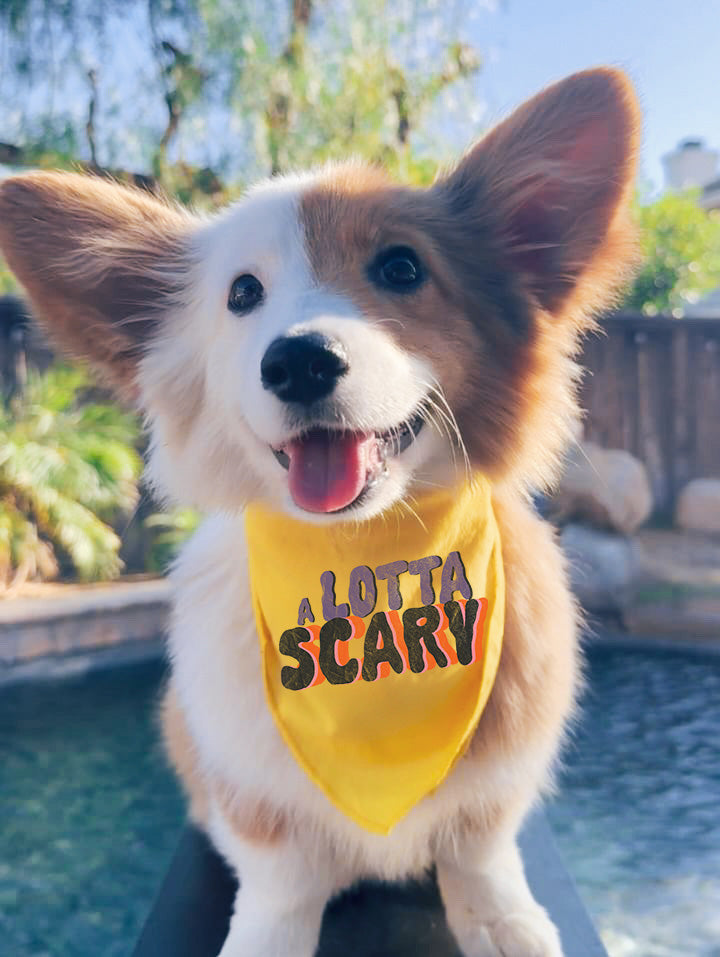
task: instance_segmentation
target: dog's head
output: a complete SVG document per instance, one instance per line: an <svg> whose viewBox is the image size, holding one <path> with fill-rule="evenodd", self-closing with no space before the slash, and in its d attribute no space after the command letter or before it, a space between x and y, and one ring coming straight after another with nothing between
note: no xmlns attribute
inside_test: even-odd
<svg viewBox="0 0 720 957"><path fill-rule="evenodd" d="M322 520L367 517L429 486L451 483L468 464L496 479L540 484L549 476L575 413L573 353L588 316L626 276L634 250L627 209L637 150L638 109L626 78L615 70L598 69L575 75L536 96L483 138L453 169L424 191L395 185L377 169L354 163L262 184L217 217L198 218L146 195L97 178L40 172L6 180L0 187L0 246L60 346L93 362L111 384L138 403L148 416L152 437L149 470L167 494L205 508L236 508L258 496L295 514Z"/></svg>

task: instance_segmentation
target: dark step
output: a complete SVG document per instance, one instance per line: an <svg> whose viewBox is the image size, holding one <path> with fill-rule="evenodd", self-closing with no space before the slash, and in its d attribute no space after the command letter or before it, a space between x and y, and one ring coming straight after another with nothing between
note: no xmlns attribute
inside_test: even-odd
<svg viewBox="0 0 720 957"><path fill-rule="evenodd" d="M364 883L334 900L325 913L318 957L461 957L448 928L435 882L431 879L422 883L396 884ZM189 826L185 831L132 957L217 957L226 935L237 882L202 833ZM562 862L543 814L534 814L526 824L520 841L528 879L537 900L547 908L562 936L566 957L608 957L591 921Z"/></svg>

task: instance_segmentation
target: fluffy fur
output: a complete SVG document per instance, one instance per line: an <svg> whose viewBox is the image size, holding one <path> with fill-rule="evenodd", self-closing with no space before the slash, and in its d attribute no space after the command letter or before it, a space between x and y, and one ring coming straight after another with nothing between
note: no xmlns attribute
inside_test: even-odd
<svg viewBox="0 0 720 957"><path fill-rule="evenodd" d="M149 474L165 496L202 507L209 517L178 559L169 646L173 669L163 709L167 748L190 797L192 815L208 832L243 881L222 957L312 957L327 899L365 875L399 880L435 864L449 922L465 957L560 957L558 932L528 891L514 839L523 817L549 780L578 684L577 616L553 533L528 507L527 488L550 481L576 415L574 361L580 335L634 262L634 246L627 211L637 149L639 111L624 75L602 68L576 75L539 94L489 134L427 191L397 186L375 169L353 163L263 184L216 218L200 219L135 190L72 174L36 173L8 180L0 186L0 246L51 332L64 348L91 361L146 413L151 436ZM365 519L434 485L452 483L466 466L491 476L507 579L506 630L497 681L468 751L441 786L415 807L386 838L366 833L332 806L293 760L266 707L247 576L242 508L257 497L307 519L289 495L287 476L271 451L311 427L383 433L396 429L419 409L427 425L408 449L388 461L387 475L346 515L315 515L319 522ZM305 408L290 407L262 387L259 363L275 337L317 331L342 341L350 367L330 395ZM374 284L366 268L378 251L397 244L414 248L430 277L410 296L391 294ZM260 278L267 296L256 312L240 318L226 308L232 280L245 272Z"/></svg>

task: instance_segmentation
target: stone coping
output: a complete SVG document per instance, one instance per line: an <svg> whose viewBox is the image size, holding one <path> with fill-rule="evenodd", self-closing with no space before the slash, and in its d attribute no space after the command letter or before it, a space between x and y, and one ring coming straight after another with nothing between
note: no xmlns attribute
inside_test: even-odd
<svg viewBox="0 0 720 957"><path fill-rule="evenodd" d="M0 684L29 680L54 678L161 656L163 648L162 637L166 629L171 590L169 582L160 578L93 586L67 586L67 592L61 586L48 590L47 597L21 597L0 602Z"/></svg>
<svg viewBox="0 0 720 957"><path fill-rule="evenodd" d="M699 640L720 645L720 597L698 595L670 602L662 601L632 605L624 612L624 623L629 631L641 635L655 635L659 637L675 639L678 645L682 645L685 639Z"/></svg>
<svg viewBox="0 0 720 957"><path fill-rule="evenodd" d="M48 620L73 616L93 615L125 608L163 603L169 605L171 594L171 586L167 580L158 578L131 582L121 582L84 586L55 586L46 596L39 592L34 596L11 598L0 601L0 634L4 631L4 626L26 622Z"/></svg>

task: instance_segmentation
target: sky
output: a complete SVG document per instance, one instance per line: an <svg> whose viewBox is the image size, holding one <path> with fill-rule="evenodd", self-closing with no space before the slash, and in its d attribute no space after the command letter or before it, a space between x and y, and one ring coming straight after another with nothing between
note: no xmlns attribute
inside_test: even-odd
<svg viewBox="0 0 720 957"><path fill-rule="evenodd" d="M547 84L588 66L606 64L622 67L629 73L639 92L644 114L644 144L642 175L659 191L665 182L660 156L675 148L681 139L700 136L711 147L720 148L720 0L526 0L492 0L483 4L490 9L475 21L476 42L487 63L479 86L487 103L484 121L490 123Z"/></svg>

